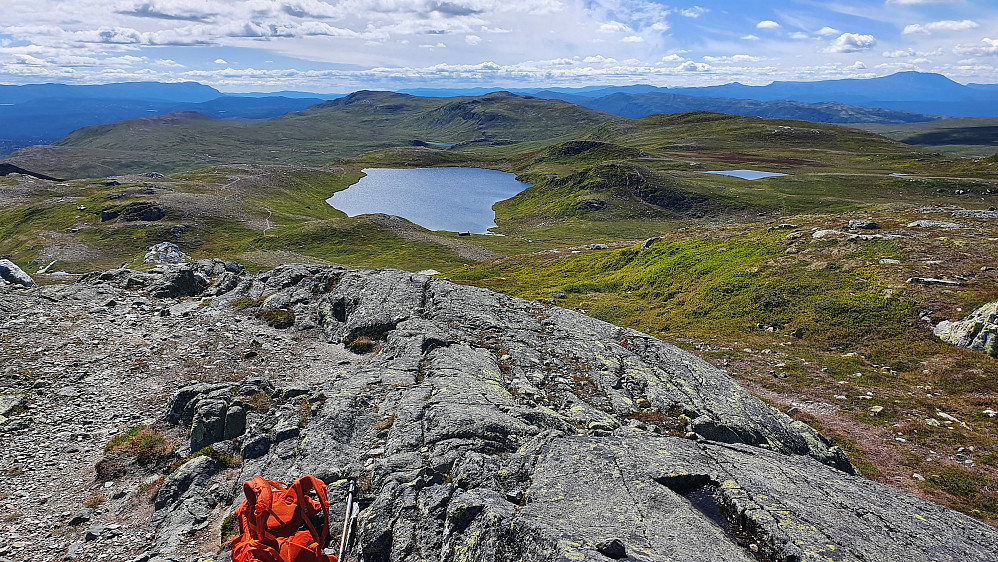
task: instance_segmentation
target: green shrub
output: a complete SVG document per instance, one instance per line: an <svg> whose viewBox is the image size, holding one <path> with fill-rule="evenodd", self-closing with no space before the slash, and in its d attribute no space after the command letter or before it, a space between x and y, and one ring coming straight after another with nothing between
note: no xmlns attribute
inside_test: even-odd
<svg viewBox="0 0 998 562"><path fill-rule="evenodd" d="M373 350L375 346L375 341L371 338L367 336L357 336L351 340L347 341L345 345L351 351L355 353L367 353Z"/></svg>
<svg viewBox="0 0 998 562"><path fill-rule="evenodd" d="M210 458L222 465L226 467L235 467L240 465L242 460L239 456L223 455L216 450L210 445L181 459L170 466L169 471L171 473L175 471L189 461L202 456Z"/></svg>
<svg viewBox="0 0 998 562"><path fill-rule="evenodd" d="M144 425L140 425L132 428L121 434L115 436L106 444L104 451L106 455L118 451L123 451L133 458L137 464L144 465L152 464L171 457L176 449L175 445L161 432Z"/></svg>
<svg viewBox="0 0 998 562"><path fill-rule="evenodd" d="M269 325L275 328L282 329L293 326L295 322L295 315L293 311L285 309L277 309L279 310L266 311L257 313L257 317L263 320Z"/></svg>

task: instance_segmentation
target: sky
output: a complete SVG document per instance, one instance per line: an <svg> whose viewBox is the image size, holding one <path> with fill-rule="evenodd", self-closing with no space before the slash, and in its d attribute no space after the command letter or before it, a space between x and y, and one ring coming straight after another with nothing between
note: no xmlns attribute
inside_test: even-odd
<svg viewBox="0 0 998 562"><path fill-rule="evenodd" d="M651 0L0 0L0 84L55 83L91 84L130 81L197 81L227 92L296 90L340 94L361 89L578 86L639 83L660 86L699 86L734 82L761 85L777 80L809 80L876 77L909 70L941 73L959 82L998 83L998 0L697 0L675 2Z"/></svg>

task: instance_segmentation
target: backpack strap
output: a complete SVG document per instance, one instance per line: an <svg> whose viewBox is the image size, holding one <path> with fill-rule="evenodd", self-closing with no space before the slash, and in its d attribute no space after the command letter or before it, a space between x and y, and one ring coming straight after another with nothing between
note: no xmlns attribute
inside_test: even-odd
<svg viewBox="0 0 998 562"><path fill-rule="evenodd" d="M247 530L253 540L262 541L266 535L266 522L272 507L272 494L270 482L258 476L244 483L244 493L247 500L245 516L247 520Z"/></svg>
<svg viewBox="0 0 998 562"><path fill-rule="evenodd" d="M329 535L329 512L328 491L326 485L320 480L309 474L295 481L293 485L299 497L299 504L302 508L304 522L315 540L321 546L325 545ZM314 489L324 516L321 534L316 530L311 520L318 512L309 500L306 493Z"/></svg>

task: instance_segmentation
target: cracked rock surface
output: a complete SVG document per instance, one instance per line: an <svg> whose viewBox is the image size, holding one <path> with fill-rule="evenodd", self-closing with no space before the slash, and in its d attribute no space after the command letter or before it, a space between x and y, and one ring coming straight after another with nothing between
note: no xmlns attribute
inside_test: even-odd
<svg viewBox="0 0 998 562"><path fill-rule="evenodd" d="M839 450L812 429L763 404L714 367L652 337L559 308L397 270L353 271L333 267L290 265L254 276L228 264L193 266L193 277L166 267L144 275L119 269L64 289L4 289L0 296L43 307L47 316L72 310L73 299L109 300L143 293L148 306L178 313L141 319L149 342L191 326L218 325L232 345L202 346L200 359L218 372L129 373L146 405L140 416L155 416L184 442L178 454L201 450L164 477L153 497L97 507L128 515L145 540L120 550L147 561L228 559L218 534L222 521L241 502L241 483L257 474L284 482L311 473L331 484L332 510L342 512L347 477L358 477L362 492L353 556L371 561L752 560L992 560L998 549L998 531L965 516L862 478ZM30 347L31 330L16 323L19 312L10 308L4 325L17 327L16 336L3 342L5 352L20 338ZM84 479L104 440L95 443L72 462ZM79 559L103 559L81 532L78 544L65 532ZM33 424L3 434L6 448L27 445ZM266 326L260 318L280 312L294 324L283 331ZM62 291L75 297L45 299L43 291ZM23 367L36 360L18 356Z"/></svg>

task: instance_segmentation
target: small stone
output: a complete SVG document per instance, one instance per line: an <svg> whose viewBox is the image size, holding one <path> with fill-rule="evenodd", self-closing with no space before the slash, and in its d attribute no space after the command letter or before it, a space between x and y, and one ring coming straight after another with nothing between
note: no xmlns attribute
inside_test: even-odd
<svg viewBox="0 0 998 562"><path fill-rule="evenodd" d="M849 223L848 228L853 229L879 229L880 227L878 223L872 221L862 220L850 220Z"/></svg>
<svg viewBox="0 0 998 562"><path fill-rule="evenodd" d="M621 559L627 556L625 545L619 538L613 538L601 542L596 545L596 549L602 554L613 559Z"/></svg>
<svg viewBox="0 0 998 562"><path fill-rule="evenodd" d="M85 534L84 539L89 542L96 540L105 530L104 526L100 525L94 525L87 530Z"/></svg>
<svg viewBox="0 0 998 562"><path fill-rule="evenodd" d="M925 481L925 477L917 473L913 473L912 477L917 480L921 482L923 482Z"/></svg>
<svg viewBox="0 0 998 562"><path fill-rule="evenodd" d="M926 425L933 427L939 427L941 426L940 422L935 419L930 418L926 419L925 420Z"/></svg>
<svg viewBox="0 0 998 562"><path fill-rule="evenodd" d="M871 417L872 416L877 416L884 411L884 407L882 406L877 405L879 406L874 406L869 409Z"/></svg>

